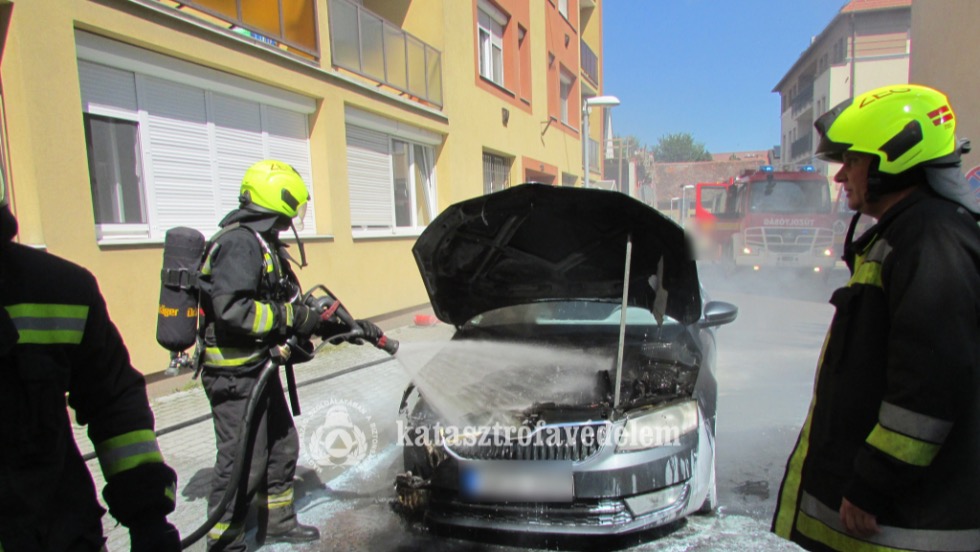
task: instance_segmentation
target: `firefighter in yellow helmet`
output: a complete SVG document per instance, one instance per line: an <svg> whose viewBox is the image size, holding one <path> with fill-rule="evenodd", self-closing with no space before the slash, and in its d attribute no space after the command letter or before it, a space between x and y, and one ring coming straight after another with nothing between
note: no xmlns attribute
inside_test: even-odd
<svg viewBox="0 0 980 552"><path fill-rule="evenodd" d="M7 552L32 551L104 551L103 514L92 477L76 445L65 402L75 411L77 423L87 425L106 483L102 493L111 515L130 530L131 550L138 552L179 552L181 537L165 517L175 509L176 473L164 463L154 432L154 417L148 403L143 376L132 367L126 346L110 318L96 279L86 269L45 252L14 242L18 224L10 209L3 182L0 182L0 550Z"/></svg>
<svg viewBox="0 0 980 552"><path fill-rule="evenodd" d="M853 242L850 233L844 255L852 274L846 286L833 292L830 302L837 308L820 358L810 410L786 469L772 526L774 532L810 550L914 551L980 551L980 399L980 234L977 223L978 207L960 170L960 153L968 148L955 138L956 117L945 95L929 87L903 84L878 88L842 103L815 121L820 138L816 155L843 164L834 179L843 184L850 207L877 220L875 224Z"/></svg>
<svg viewBox="0 0 980 552"><path fill-rule="evenodd" d="M299 173L287 163L267 159L252 165L245 173L240 188L240 206L223 218L219 232L210 240L200 278L203 340L202 381L211 405L217 444L217 453L209 502L209 511L219 503L229 483L248 398L272 347L295 335L305 341L322 325L317 313L301 303L299 282L289 265L292 259L278 233L302 221L310 195ZM316 528L298 523L294 507L293 481L299 448L298 437L278 377L271 377L253 419L253 453L248 468L248 490L258 490L258 541L299 543L320 539ZM208 550L245 550L244 533L245 517L252 497L239 492L208 536ZM358 321L368 337L380 337L382 331L368 321ZM301 259L306 259L297 237Z"/></svg>

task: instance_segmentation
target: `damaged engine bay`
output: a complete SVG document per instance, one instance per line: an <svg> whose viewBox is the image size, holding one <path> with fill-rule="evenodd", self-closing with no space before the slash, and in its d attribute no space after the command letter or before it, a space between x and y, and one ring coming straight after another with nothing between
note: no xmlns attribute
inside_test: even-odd
<svg viewBox="0 0 980 552"><path fill-rule="evenodd" d="M694 396L703 354L694 345L687 327L676 324L629 327L624 351L620 404L614 408L617 327L535 326L535 339L520 338L528 329L508 324L461 329L451 344L424 367L404 394L400 409L406 420L405 472L395 481L400 506L410 512L425 508L433 482L440 483L439 467L448 460L584 461L597 453L608 441L612 424L634 412ZM444 479L441 483L452 487L454 483Z"/></svg>

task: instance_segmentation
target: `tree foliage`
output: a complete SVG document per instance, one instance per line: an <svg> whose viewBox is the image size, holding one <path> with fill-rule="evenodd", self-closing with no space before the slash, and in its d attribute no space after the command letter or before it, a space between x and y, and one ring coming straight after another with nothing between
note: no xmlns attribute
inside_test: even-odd
<svg viewBox="0 0 980 552"><path fill-rule="evenodd" d="M702 161L711 161L712 157L705 147L703 143L696 142L690 133L673 133L661 137L653 148L655 162L679 162Z"/></svg>

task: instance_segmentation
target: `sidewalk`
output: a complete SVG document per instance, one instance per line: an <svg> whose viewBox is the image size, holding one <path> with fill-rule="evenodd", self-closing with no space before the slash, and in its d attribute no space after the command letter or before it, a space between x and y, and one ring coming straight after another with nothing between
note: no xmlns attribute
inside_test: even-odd
<svg viewBox="0 0 980 552"><path fill-rule="evenodd" d="M192 380L189 373L148 384L148 391L155 416L159 443L167 463L178 472L178 509L168 518L185 535L196 529L206 518L206 498L209 491L211 470L215 455L213 427L209 420L210 408L199 380ZM392 359L388 354L369 345L342 344L338 346L326 346L312 361L294 366L301 403L304 396L303 385L365 365L382 363ZM443 341L452 335L454 328L442 323L425 326L410 324L391 327L393 323L406 323L404 318L380 324L386 335L403 343ZM110 551L129 549L128 531L107 514L103 518L105 534L108 538L107 547ZM100 493L104 483L97 460L92 453L93 447L85 432L85 427L74 425L76 442L82 454L94 456L87 463ZM205 550L203 539L188 550ZM303 403L304 411L315 405Z"/></svg>

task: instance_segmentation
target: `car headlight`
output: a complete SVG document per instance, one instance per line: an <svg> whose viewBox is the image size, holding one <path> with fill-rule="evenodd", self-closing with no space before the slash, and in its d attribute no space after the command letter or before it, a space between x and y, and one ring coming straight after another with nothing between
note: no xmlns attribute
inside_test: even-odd
<svg viewBox="0 0 980 552"><path fill-rule="evenodd" d="M629 452L649 449L666 445L676 445L680 436L696 430L698 426L698 407L696 401L692 400L668 406L629 418L616 440L617 444L616 452Z"/></svg>

